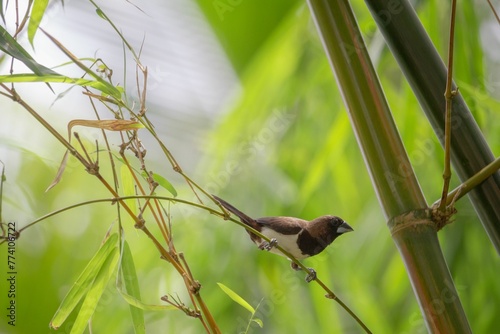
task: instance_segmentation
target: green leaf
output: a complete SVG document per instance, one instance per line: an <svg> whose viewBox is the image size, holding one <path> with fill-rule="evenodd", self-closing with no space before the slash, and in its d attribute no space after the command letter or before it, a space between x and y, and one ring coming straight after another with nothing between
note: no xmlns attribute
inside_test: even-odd
<svg viewBox="0 0 500 334"><path fill-rule="evenodd" d="M90 318L93 314L102 295L117 266L119 259L119 252L117 247L114 247L104 263L101 267L90 289L87 294L76 319L71 329L71 334L79 334L84 332Z"/></svg>
<svg viewBox="0 0 500 334"><path fill-rule="evenodd" d="M177 197L177 192L173 185L166 179L160 175L155 173L152 174L153 178L157 183L168 191L175 197ZM144 177L147 178L148 176L146 172L144 171L140 174Z"/></svg>
<svg viewBox="0 0 500 334"><path fill-rule="evenodd" d="M140 289L136 271L134 262L132 254L128 243L124 240L123 247L123 251L121 265L121 270L125 284L125 288L128 294L132 297L137 300L141 299ZM131 314L134 325L135 333L141 334L146 332L145 327L144 313L142 309L135 306L129 303L130 309Z"/></svg>
<svg viewBox="0 0 500 334"><path fill-rule="evenodd" d="M32 8L29 22L28 27L28 38L31 45L33 46L33 43L34 37L42 19L48 4L48 0L34 0L34 2Z"/></svg>
<svg viewBox="0 0 500 334"><path fill-rule="evenodd" d="M122 296L131 306L132 317L139 317L143 318L143 313L141 312L134 315L137 309L154 311L177 310L176 306L170 305L151 305L143 303L140 299L140 290L134 263L131 251L127 242L124 242L121 266L121 270L125 281L126 291L125 293L122 288L122 281L121 276L118 276L117 281L117 289ZM144 319L140 320L136 321L135 319L134 322L137 333L142 327L141 322L144 323Z"/></svg>
<svg viewBox="0 0 500 334"><path fill-rule="evenodd" d="M48 68L36 62L26 50L6 31L4 27L0 26L0 50L24 63L29 69L33 71L36 75L41 76L47 75L52 76L58 76L59 74Z"/></svg>
<svg viewBox="0 0 500 334"><path fill-rule="evenodd" d="M103 11L98 7L96 10L97 15L103 19L107 20L107 18Z"/></svg>
<svg viewBox="0 0 500 334"><path fill-rule="evenodd" d="M5 25L5 20L3 8L4 8L3 1L4 0L0 0L0 16Z"/></svg>
<svg viewBox="0 0 500 334"><path fill-rule="evenodd" d="M247 309L250 313L254 314L255 313L255 309L247 302L240 296L235 292L223 284L221 283L217 283L218 285L223 291L225 293L234 301L243 307Z"/></svg>
<svg viewBox="0 0 500 334"><path fill-rule="evenodd" d="M256 323L257 323L262 329L264 325L261 319L257 318L253 318L252 321Z"/></svg>
<svg viewBox="0 0 500 334"><path fill-rule="evenodd" d="M122 165L120 170L124 196L132 196L136 195L135 188L135 184L130 170L128 166L126 165ZM134 214L137 211L136 199L127 199L125 201Z"/></svg>
<svg viewBox="0 0 500 334"><path fill-rule="evenodd" d="M104 81L96 81L87 79L79 78L72 78L58 74L54 72L51 74L45 74L41 73L29 74L30 73L7 75L0 75L0 82L34 82L57 83L73 84L78 85L84 87L91 87L96 89L106 94L114 97L120 100L121 96L120 89L109 84Z"/></svg>
<svg viewBox="0 0 500 334"><path fill-rule="evenodd" d="M74 309L81 299L87 292L90 288L107 257L116 249L116 244L118 240L118 235L115 233L110 236L97 252L87 265L67 294L55 314L50 323L50 327L56 329L60 327Z"/></svg>
<svg viewBox="0 0 500 334"><path fill-rule="evenodd" d="M68 123L68 134L70 134L72 128L75 126L91 127L111 131L120 131L137 130L145 127L143 124L137 121L130 120L116 119L104 119L94 120L78 119L74 119Z"/></svg>

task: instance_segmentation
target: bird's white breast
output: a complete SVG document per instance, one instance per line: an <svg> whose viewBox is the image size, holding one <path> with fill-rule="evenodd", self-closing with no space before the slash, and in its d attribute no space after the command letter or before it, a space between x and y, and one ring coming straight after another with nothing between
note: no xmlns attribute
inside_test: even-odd
<svg viewBox="0 0 500 334"><path fill-rule="evenodd" d="M261 233L270 239L275 238L280 246L296 258L300 260L309 256L301 253L297 243L298 234L286 235L281 234L267 227L263 226L261 232ZM270 252L280 255L284 256L284 254L280 252L277 248L271 248Z"/></svg>

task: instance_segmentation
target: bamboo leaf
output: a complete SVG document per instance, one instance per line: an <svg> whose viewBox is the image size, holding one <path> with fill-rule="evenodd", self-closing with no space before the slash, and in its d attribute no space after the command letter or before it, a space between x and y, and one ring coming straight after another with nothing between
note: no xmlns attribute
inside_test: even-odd
<svg viewBox="0 0 500 334"><path fill-rule="evenodd" d="M121 269L125 283L126 292L123 292L121 276L118 276L117 283L117 288L119 292L131 307L132 317L133 317L136 330L137 333L145 326L144 323L143 314L142 310L149 310L153 311L176 310L177 308L172 305L149 305L144 303L140 300L141 296L135 266L130 248L126 240L124 243L121 265ZM139 318L136 321L134 318L135 317ZM139 308L140 312L137 311Z"/></svg>
<svg viewBox="0 0 500 334"><path fill-rule="evenodd" d="M174 197L177 197L177 192L173 185L166 179L160 175L155 173L153 173L152 176L155 181L161 186L171 193ZM148 176L146 172L144 171L141 173L143 177L147 178Z"/></svg>
<svg viewBox="0 0 500 334"><path fill-rule="evenodd" d="M262 320L258 318L254 318L251 320L259 325L259 327L263 328L264 325Z"/></svg>
<svg viewBox="0 0 500 334"><path fill-rule="evenodd" d="M129 120L114 119L112 120L87 120L77 119L69 122L68 125L68 131L69 133L74 126L80 126L98 128L111 131L119 131L136 130L144 127L140 122Z"/></svg>
<svg viewBox="0 0 500 334"><path fill-rule="evenodd" d="M140 289L136 271L134 262L130 247L126 240L123 244L123 251L121 265L121 272L122 272L125 284L125 288L128 294L133 298L137 300L141 299ZM144 313L142 309L135 306L130 303L129 302L129 306L134 326L135 333L141 334L145 332L145 326Z"/></svg>
<svg viewBox="0 0 500 334"><path fill-rule="evenodd" d="M96 11L97 15L103 19L107 20L107 18L103 11L98 7L97 7Z"/></svg>
<svg viewBox="0 0 500 334"><path fill-rule="evenodd" d="M5 24L4 10L2 9L4 9L3 0L0 0L0 16L2 20L4 23Z"/></svg>
<svg viewBox="0 0 500 334"><path fill-rule="evenodd" d="M60 164L58 170L54 179L45 191L46 192L47 192L60 182L61 179L65 169L69 155L69 151L67 149Z"/></svg>
<svg viewBox="0 0 500 334"><path fill-rule="evenodd" d="M122 90L102 80L97 81L88 79L78 78L73 78L58 74L49 69L43 67L43 66L36 63L30 67L26 62L24 63L34 71L34 74L26 73L21 74L5 75L0 75L0 82L34 82L57 83L73 84L84 87L91 87L96 89L107 95L109 95L117 99L120 99ZM35 70L35 65L40 67ZM0 48L1 50L1 43Z"/></svg>
<svg viewBox="0 0 500 334"><path fill-rule="evenodd" d="M136 195L134 179L131 173L132 173L127 165L122 165L120 170L123 190L124 196L132 196ZM133 199L127 199L125 201L132 211L133 212L137 212L137 208L136 201Z"/></svg>
<svg viewBox="0 0 500 334"><path fill-rule="evenodd" d="M99 249L92 259L90 261L66 295L51 321L49 325L52 328L56 329L60 327L77 305L81 299L87 292L90 288L102 266L105 261L116 247L116 243L118 240L118 234L112 234Z"/></svg>
<svg viewBox="0 0 500 334"><path fill-rule="evenodd" d="M218 285L223 291L225 293L234 301L243 307L247 309L250 313L254 314L255 310L251 305L235 292L228 287L221 283L217 283Z"/></svg>
<svg viewBox="0 0 500 334"><path fill-rule="evenodd" d="M30 18L28 26L28 38L31 45L33 46L34 37L45 12L46 8L48 4L48 0L34 0L33 6L31 12Z"/></svg>
<svg viewBox="0 0 500 334"><path fill-rule="evenodd" d="M153 311L163 311L178 310L178 308L172 305L157 305L147 304L135 297L125 292L121 287L121 285L118 285L118 290L127 303L134 307L142 310Z"/></svg>
<svg viewBox="0 0 500 334"><path fill-rule="evenodd" d="M22 62L31 70L38 76L61 76L58 73L36 62L26 50L8 33L4 27L0 26L0 50L11 56L16 59ZM10 82L8 81L1 81L4 82Z"/></svg>
<svg viewBox="0 0 500 334"><path fill-rule="evenodd" d="M118 248L114 247L104 263L101 267L89 291L88 292L71 330L71 334L79 334L84 332L90 318L93 314L102 295L111 277L114 272L119 260L119 255Z"/></svg>

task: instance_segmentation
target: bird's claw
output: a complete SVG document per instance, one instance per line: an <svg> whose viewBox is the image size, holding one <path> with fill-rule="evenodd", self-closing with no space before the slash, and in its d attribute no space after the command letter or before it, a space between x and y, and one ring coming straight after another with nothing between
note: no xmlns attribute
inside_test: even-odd
<svg viewBox="0 0 500 334"><path fill-rule="evenodd" d="M316 271L312 268L307 268L309 272L305 279L307 283L309 283L317 278L317 276ZM293 262L291 262L291 267L292 269L298 271L303 269L295 263Z"/></svg>
<svg viewBox="0 0 500 334"><path fill-rule="evenodd" d="M307 283L309 283L317 278L317 275L315 270L311 268L308 268L309 272L309 273L306 277L305 279Z"/></svg>
<svg viewBox="0 0 500 334"><path fill-rule="evenodd" d="M273 238L269 241L271 242L267 242L265 241L260 244L259 247L261 250L265 250L269 251L273 248L277 246L278 242L277 243L277 239Z"/></svg>

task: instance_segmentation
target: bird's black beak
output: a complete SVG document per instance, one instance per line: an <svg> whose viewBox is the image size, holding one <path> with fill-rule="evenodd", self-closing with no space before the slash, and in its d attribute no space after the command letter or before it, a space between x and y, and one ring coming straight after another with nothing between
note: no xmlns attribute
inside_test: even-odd
<svg viewBox="0 0 500 334"><path fill-rule="evenodd" d="M343 222L337 229L337 233L341 234L349 232L354 231L352 227L348 224L345 222Z"/></svg>

